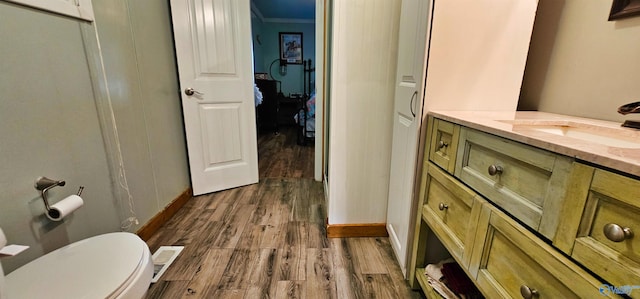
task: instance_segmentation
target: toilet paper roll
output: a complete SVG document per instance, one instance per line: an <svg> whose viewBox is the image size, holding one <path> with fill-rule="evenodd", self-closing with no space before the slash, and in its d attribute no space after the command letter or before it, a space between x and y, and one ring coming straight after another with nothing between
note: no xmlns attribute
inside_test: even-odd
<svg viewBox="0 0 640 299"><path fill-rule="evenodd" d="M77 209L83 206L83 200L80 196L76 195L70 195L50 207L50 210L46 214L49 219L55 221L59 221Z"/></svg>

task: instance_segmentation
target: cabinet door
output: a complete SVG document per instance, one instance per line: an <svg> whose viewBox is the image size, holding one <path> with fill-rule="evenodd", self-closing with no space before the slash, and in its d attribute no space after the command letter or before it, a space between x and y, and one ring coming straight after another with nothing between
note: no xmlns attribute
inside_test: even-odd
<svg viewBox="0 0 640 299"><path fill-rule="evenodd" d="M424 203L421 208L422 214L422 219L427 223L449 251L457 260L465 269L469 264L472 246L475 235L476 223L479 215L481 204L483 200L479 197L471 190L433 164L429 164L426 185Z"/></svg>
<svg viewBox="0 0 640 299"><path fill-rule="evenodd" d="M615 286L634 286L640 284L640 234L640 191L640 181L635 179L599 169L595 169L582 219L572 253L572 257ZM640 289L632 291L631 297L640 299ZM618 236L615 230L620 230Z"/></svg>
<svg viewBox="0 0 640 299"><path fill-rule="evenodd" d="M478 286L487 298L522 298L521 289L528 289L539 294L537 298L598 298L602 296L598 288L603 284L590 275L517 223L495 208L487 204L482 208L469 271L476 280Z"/></svg>

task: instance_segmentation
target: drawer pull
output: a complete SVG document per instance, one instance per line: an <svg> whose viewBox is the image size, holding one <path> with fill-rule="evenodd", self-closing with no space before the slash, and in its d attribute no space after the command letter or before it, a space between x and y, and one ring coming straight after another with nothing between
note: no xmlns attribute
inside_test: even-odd
<svg viewBox="0 0 640 299"><path fill-rule="evenodd" d="M604 226L604 233L606 237L610 240L614 242L621 242L627 239L631 239L633 237L633 233L632 230L628 227L624 227L624 228L616 224L612 223L609 223Z"/></svg>
<svg viewBox="0 0 640 299"><path fill-rule="evenodd" d="M439 149L441 149L448 146L449 145L448 143L441 140L440 140L438 144Z"/></svg>
<svg viewBox="0 0 640 299"><path fill-rule="evenodd" d="M522 296L524 299L528 299L537 298L539 295L538 291L529 287L525 285L522 285L520 288L520 292Z"/></svg>
<svg viewBox="0 0 640 299"><path fill-rule="evenodd" d="M448 209L448 205L444 203L440 203L438 206L438 207L440 211L444 211L444 210Z"/></svg>
<svg viewBox="0 0 640 299"><path fill-rule="evenodd" d="M488 171L489 175L493 176L495 175L499 175L503 173L503 167L498 165L490 165L488 169Z"/></svg>

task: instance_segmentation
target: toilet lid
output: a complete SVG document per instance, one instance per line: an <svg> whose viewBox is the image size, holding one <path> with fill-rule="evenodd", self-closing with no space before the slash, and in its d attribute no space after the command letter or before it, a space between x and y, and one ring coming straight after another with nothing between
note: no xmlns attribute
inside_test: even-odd
<svg viewBox="0 0 640 299"><path fill-rule="evenodd" d="M130 279L140 266L146 244L136 235L129 233L119 232L100 235L79 241L58 249L35 260L17 269L6 276L6 285L8 298L108 298L117 290Z"/></svg>

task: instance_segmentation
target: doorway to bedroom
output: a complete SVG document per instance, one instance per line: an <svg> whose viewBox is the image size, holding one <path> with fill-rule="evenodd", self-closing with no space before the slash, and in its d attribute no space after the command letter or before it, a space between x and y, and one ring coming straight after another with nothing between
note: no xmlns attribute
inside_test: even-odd
<svg viewBox="0 0 640 299"><path fill-rule="evenodd" d="M314 178L314 168L316 161L315 123L316 113L315 105L316 25L316 0L251 0L251 16L256 92L256 122L258 138L258 166L260 179L269 178Z"/></svg>

